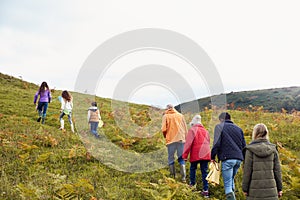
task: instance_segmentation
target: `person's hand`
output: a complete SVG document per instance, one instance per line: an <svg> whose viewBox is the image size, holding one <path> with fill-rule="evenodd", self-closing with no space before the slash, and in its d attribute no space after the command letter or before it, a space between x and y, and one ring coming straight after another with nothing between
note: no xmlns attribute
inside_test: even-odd
<svg viewBox="0 0 300 200"><path fill-rule="evenodd" d="M278 193L278 197L282 197L283 193L284 192L280 191Z"/></svg>
<svg viewBox="0 0 300 200"><path fill-rule="evenodd" d="M164 139L165 137L166 139L166 136L167 132L163 132Z"/></svg>
<svg viewBox="0 0 300 200"><path fill-rule="evenodd" d="M245 194L243 195L248 196L248 193L246 192L243 193Z"/></svg>

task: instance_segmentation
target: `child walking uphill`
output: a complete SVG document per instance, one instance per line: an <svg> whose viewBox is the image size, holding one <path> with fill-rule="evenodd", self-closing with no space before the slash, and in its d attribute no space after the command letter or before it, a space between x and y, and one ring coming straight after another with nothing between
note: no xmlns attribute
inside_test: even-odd
<svg viewBox="0 0 300 200"><path fill-rule="evenodd" d="M97 107L97 103L92 101L91 106L88 110L88 117L87 115L88 122L90 125L90 130L93 135L97 138L99 138L99 136L97 130L99 123L101 119L100 112L98 108Z"/></svg>
<svg viewBox="0 0 300 200"><path fill-rule="evenodd" d="M38 98L38 96L40 96L37 107L37 109L39 116L37 120L37 122L40 122L42 118L42 124L46 123L45 122L46 114L48 106L48 102L49 104L51 100L51 93L47 83L43 81L39 89L36 93L34 97L34 102L35 106Z"/></svg>
<svg viewBox="0 0 300 200"><path fill-rule="evenodd" d="M62 92L61 109L61 113L59 118L61 126L60 129L63 130L64 130L64 122L63 118L65 114L66 116L67 114L68 118L71 128L71 130L74 134L74 126L72 120L72 113L73 103L73 99L71 95L68 91L67 92L66 90Z"/></svg>

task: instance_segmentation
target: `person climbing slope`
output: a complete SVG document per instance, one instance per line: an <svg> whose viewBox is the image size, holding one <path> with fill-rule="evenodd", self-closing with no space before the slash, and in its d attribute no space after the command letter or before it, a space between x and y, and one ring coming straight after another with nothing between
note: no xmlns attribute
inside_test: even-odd
<svg viewBox="0 0 300 200"><path fill-rule="evenodd" d="M96 102L92 102L91 104L91 108L90 106L88 110L88 114L87 116L88 122L90 125L90 130L93 135L98 138L99 138L99 135L97 131L98 126L101 119L100 112L97 106L97 104Z"/></svg>
<svg viewBox="0 0 300 200"><path fill-rule="evenodd" d="M66 90L65 89L62 93L61 105L61 109L60 111L61 113L59 118L61 126L60 127L61 130L64 130L64 122L63 118L65 114L66 115L68 116L68 120L70 124L71 128L71 130L74 134L74 126L72 121L72 117L73 101L72 95Z"/></svg>
<svg viewBox="0 0 300 200"><path fill-rule="evenodd" d="M39 118L38 116L37 122L40 122L42 119L42 124L46 123L45 122L46 114L48 107L48 103L52 102L51 101L51 93L48 85L47 82L42 82L39 89L36 93L34 97L34 104L36 105L38 97L39 95L38 106L37 104L36 109L38 112Z"/></svg>

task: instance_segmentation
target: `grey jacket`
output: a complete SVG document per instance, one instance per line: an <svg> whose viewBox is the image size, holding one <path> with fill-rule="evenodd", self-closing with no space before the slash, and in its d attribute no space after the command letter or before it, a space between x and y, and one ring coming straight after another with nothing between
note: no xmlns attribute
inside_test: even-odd
<svg viewBox="0 0 300 200"><path fill-rule="evenodd" d="M283 190L282 189L281 169L280 164L279 155L275 145L270 143L267 139L257 139L250 144L245 147L245 154L244 169L242 187L243 191L248 193L247 200L256 200L260 199L267 200L274 200L278 199L278 192Z"/></svg>

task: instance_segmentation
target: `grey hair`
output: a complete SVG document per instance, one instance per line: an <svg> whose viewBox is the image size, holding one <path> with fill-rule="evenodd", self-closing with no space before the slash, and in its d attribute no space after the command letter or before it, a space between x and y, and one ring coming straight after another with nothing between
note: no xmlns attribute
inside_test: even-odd
<svg viewBox="0 0 300 200"><path fill-rule="evenodd" d="M192 126L196 124L202 124L201 121L201 117L198 113L198 115L195 115L190 123L190 126Z"/></svg>
<svg viewBox="0 0 300 200"><path fill-rule="evenodd" d="M171 104L169 104L165 107L168 109L171 109L175 107Z"/></svg>

